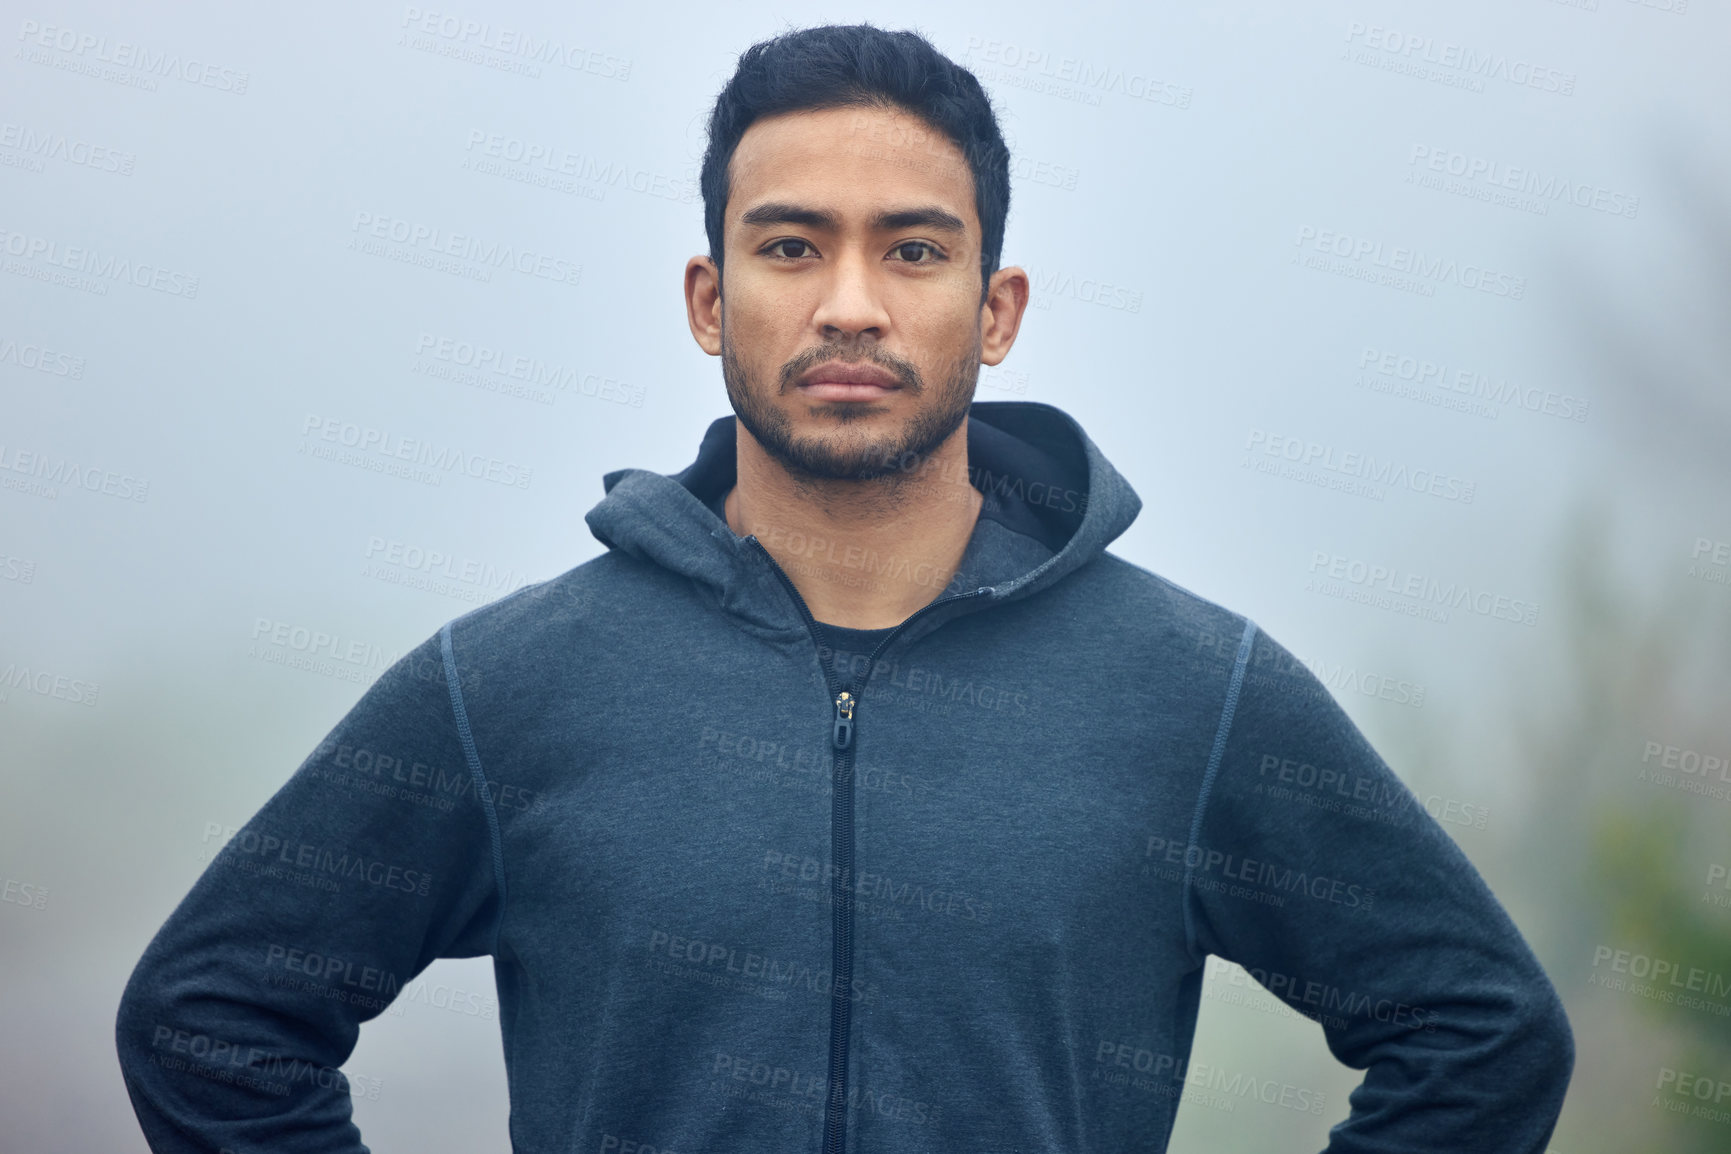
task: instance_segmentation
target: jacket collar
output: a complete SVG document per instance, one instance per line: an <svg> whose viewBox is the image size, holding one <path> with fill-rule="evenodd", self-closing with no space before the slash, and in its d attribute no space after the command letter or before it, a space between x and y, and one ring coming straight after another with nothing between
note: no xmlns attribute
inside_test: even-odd
<svg viewBox="0 0 1731 1154"><path fill-rule="evenodd" d="M975 402L967 423L969 479L986 497L954 582L939 595L986 589L956 606L956 611L971 611L1022 598L1049 586L1096 557L1131 524L1142 506L1139 497L1069 415L1050 405L1033 402ZM708 505L734 484L736 473L735 419L730 415L711 422L692 465L671 476L631 467L604 475L605 497L585 516L592 533L607 547L687 577L715 591L722 608L743 618L742 624L770 633L804 632L803 621L766 557L750 538L738 538ZM923 634L951 615L933 612L903 635Z"/></svg>

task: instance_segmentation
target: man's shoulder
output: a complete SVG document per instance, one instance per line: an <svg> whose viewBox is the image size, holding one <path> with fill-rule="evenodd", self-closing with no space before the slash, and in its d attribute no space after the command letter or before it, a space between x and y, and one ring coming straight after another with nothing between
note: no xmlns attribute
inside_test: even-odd
<svg viewBox="0 0 1731 1154"><path fill-rule="evenodd" d="M1132 631L1148 631L1200 651L1228 644L1235 649L1249 621L1245 616L1162 575L1107 550L1077 574L1083 578L1075 590L1081 598L1112 618L1116 628Z"/></svg>
<svg viewBox="0 0 1731 1154"><path fill-rule="evenodd" d="M599 611L623 608L620 601L631 596L641 596L654 578L643 570L656 570L612 549L545 580L527 584L500 598L452 619L444 628L469 645L518 649L537 639L562 632L596 616Z"/></svg>
<svg viewBox="0 0 1731 1154"><path fill-rule="evenodd" d="M1097 566L1106 585L1098 595L1102 603L1137 606L1142 611L1119 616L1127 630L1151 629L1167 643L1166 660L1177 659L1177 667L1224 681L1232 677L1239 666L1243 701L1255 701L1259 710L1272 710L1288 718L1315 715L1320 708L1332 718L1339 710L1338 702L1306 661L1294 654L1257 622L1171 580L1107 552Z"/></svg>

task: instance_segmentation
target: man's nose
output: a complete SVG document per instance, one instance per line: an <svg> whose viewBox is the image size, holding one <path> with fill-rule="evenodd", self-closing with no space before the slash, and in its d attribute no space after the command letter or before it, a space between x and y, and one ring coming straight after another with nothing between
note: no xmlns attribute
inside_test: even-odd
<svg viewBox="0 0 1731 1154"><path fill-rule="evenodd" d="M847 252L837 258L831 268L822 299L813 317L813 322L828 340L869 335L879 340L888 336L890 320L882 297L881 286L870 258L859 252Z"/></svg>

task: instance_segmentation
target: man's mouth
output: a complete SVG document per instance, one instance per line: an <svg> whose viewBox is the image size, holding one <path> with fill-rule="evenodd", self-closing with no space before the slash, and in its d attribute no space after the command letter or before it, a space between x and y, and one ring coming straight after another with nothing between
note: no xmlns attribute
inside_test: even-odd
<svg viewBox="0 0 1731 1154"><path fill-rule="evenodd" d="M902 388L900 379L888 370L870 363L830 361L808 370L800 376L796 384L799 394L814 400L853 402L879 400Z"/></svg>

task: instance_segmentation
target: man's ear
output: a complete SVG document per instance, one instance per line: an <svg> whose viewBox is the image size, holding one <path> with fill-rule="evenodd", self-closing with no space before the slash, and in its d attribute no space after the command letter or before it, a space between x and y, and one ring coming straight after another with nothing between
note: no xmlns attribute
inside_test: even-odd
<svg viewBox="0 0 1731 1154"><path fill-rule="evenodd" d="M991 276L987 285L986 297L981 306L981 361L989 367L1003 362L1015 340L1029 299L1029 280L1024 270L1017 265L998 269Z"/></svg>
<svg viewBox="0 0 1731 1154"><path fill-rule="evenodd" d="M719 356L721 352L721 289L720 270L708 256L693 256L685 266L684 289L688 320L693 337L701 348L711 356Z"/></svg>

